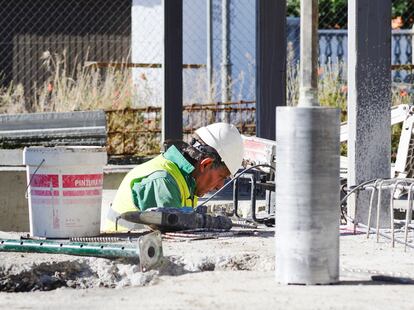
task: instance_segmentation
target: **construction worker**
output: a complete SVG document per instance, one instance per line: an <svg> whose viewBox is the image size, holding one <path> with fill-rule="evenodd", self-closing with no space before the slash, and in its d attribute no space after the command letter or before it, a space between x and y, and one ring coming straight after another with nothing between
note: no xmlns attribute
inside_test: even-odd
<svg viewBox="0 0 414 310"><path fill-rule="evenodd" d="M241 166L243 154L242 137L235 126L225 123L216 123L197 129L193 135L192 141L188 144L183 142L178 148L174 145L170 146L164 153L132 169L124 178L117 192L106 218L103 228L104 232L115 232L115 219L121 214L128 211L143 211L149 208L160 207L189 207L193 208L197 206L197 197L200 197L213 190L217 190L223 186L225 181L230 175L234 175ZM126 231L136 228L135 224L119 219L117 230Z"/></svg>

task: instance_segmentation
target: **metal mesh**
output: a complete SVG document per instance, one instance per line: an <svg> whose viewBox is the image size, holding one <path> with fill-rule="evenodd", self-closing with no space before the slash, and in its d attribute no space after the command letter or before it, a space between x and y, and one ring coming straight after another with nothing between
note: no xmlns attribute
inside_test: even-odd
<svg viewBox="0 0 414 310"><path fill-rule="evenodd" d="M255 99L255 74L254 70L255 46L255 0L236 1L232 0L184 0L184 19L183 23L184 31L183 59L184 63L193 63L206 65L202 68L184 71L184 103L226 102ZM209 78L209 64L208 59L209 43L211 47L211 82ZM227 88L222 76L227 73L229 77ZM206 26L210 18L211 27ZM210 15L208 8L211 2Z"/></svg>
<svg viewBox="0 0 414 310"><path fill-rule="evenodd" d="M348 0L318 0L319 18L319 47L320 63L325 64L342 60L346 61L347 43L347 28ZM393 64L411 63L411 45L412 29L414 22L414 2L410 0L392 0L392 20L390 24L393 30ZM288 40L295 56L298 57L299 43L298 45L299 35L300 0L287 0L288 26Z"/></svg>
<svg viewBox="0 0 414 310"><path fill-rule="evenodd" d="M0 113L59 111L105 109L107 118L108 152L113 155L137 154L144 155L158 153L160 145L162 89L163 31L163 9L161 0L56 0L10 1L0 0ZM183 0L183 62L194 66L183 69L184 91L184 131L186 136L200 126L219 121L235 123L244 133L254 133L255 77L255 0ZM209 32L207 20L211 20L211 27ZM229 79L223 79L223 73L229 75ZM222 81L228 81L227 89Z"/></svg>
<svg viewBox="0 0 414 310"><path fill-rule="evenodd" d="M108 110L108 118L111 122L111 111L140 109L145 112L122 112L125 119L125 128L134 127L135 133L156 131L155 139L159 142L159 111L162 101L163 11L161 0L18 0L12 1L0 0L0 113L102 109ZM254 114L250 113L255 105L256 0L183 0L183 62L194 66L183 69L184 113L184 128L187 133L201 125L216 121L225 121L238 124L242 131L254 132ZM320 99L322 103L332 104L332 98L336 98L336 106L343 106L346 100L347 24L347 0L319 0L319 13ZM414 2L406 0L394 0L392 4L393 9L392 64L399 65L412 63L412 40L414 17ZM287 0L288 76L287 86L288 104L297 101L298 92L299 32L300 0ZM393 101L403 103L411 92L413 75L411 68L396 67L392 74L397 90L393 95ZM110 146L114 153L145 153L138 138L133 146ZM197 110L200 104L206 105L202 113ZM111 127L109 131L115 135L118 131ZM210 19L211 23L210 32L207 24ZM134 140L132 136L123 140Z"/></svg>
<svg viewBox="0 0 414 310"><path fill-rule="evenodd" d="M106 111L107 128L107 151L110 156L147 156L156 154L160 152L161 130L161 107L148 107L146 108L128 108L120 110L110 110ZM216 122L222 117L237 127L239 131L249 135L253 135L255 131L255 107L251 107L254 102L244 101L221 104L195 104L183 106L184 131L184 141L190 142L191 134L198 128Z"/></svg>
<svg viewBox="0 0 414 310"><path fill-rule="evenodd" d="M324 101L324 95L329 92L327 99L333 100L339 96L341 100L330 104L345 108L346 96L341 95L346 89L346 72L348 41L347 20L348 0L319 0L319 65L320 89L320 99ZM407 98L414 93L412 87L414 76L412 67L405 67L400 65L413 64L412 55L412 42L414 19L414 2L410 0L392 0L392 19L389 24L392 29L392 49L391 53L393 66L392 75L394 84L393 91L393 104L406 103L411 99ZM288 55L288 87L287 92L288 104L293 105L297 103L298 91L298 78L297 73L300 54L299 42L300 38L300 0L287 0L287 7L288 16L287 25ZM338 87L333 87L332 83L336 78ZM330 89L323 88L330 84Z"/></svg>
<svg viewBox="0 0 414 310"><path fill-rule="evenodd" d="M92 1L82 0L73 0L49 1L37 0L30 1L18 0L14 1L0 0L0 69L2 86L22 84L24 90L27 107L33 102L33 98L43 83L49 78L52 73L46 64L51 55L58 54L66 59L59 59L66 64L64 71L73 72L78 64L83 64L86 60L103 61L120 61L128 58L130 49L131 14L131 2L124 0L113 1L97 0Z"/></svg>

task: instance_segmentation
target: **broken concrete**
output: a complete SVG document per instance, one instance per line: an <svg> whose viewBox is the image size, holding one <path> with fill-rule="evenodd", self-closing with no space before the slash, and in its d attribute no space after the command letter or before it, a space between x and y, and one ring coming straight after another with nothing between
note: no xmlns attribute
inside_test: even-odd
<svg viewBox="0 0 414 310"><path fill-rule="evenodd" d="M26 308L35 309L56 308L63 309L86 308L91 309L114 308L131 309L153 307L168 309L217 309L268 309L272 308L289 309L359 309L363 306L367 309L389 309L391 304L393 308L404 309L412 309L411 286L393 285L389 283L371 281L371 276L377 274L392 275L396 277L414 277L411 248L404 252L402 245L392 249L388 240L382 239L378 243L362 234L352 235L347 231L341 232L341 267L340 284L332 286L283 286L276 284L274 277L274 240L272 228L259 227L257 235L246 237L225 238L184 242L164 240L163 244L165 259L161 268L143 274L138 272L135 266L105 259L83 258L61 255L10 253L0 253L0 283L3 293L0 293L0 304L6 309ZM22 294L8 293L4 291L34 291Z"/></svg>

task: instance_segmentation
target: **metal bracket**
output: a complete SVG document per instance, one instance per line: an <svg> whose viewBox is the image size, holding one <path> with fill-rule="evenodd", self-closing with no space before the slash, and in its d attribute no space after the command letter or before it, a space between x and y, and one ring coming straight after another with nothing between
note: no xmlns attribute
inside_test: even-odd
<svg viewBox="0 0 414 310"><path fill-rule="evenodd" d="M154 232L150 233L140 237L138 241L138 245L137 248L138 254L140 261L140 271L144 272L153 268L160 263L163 256L161 234L158 230Z"/></svg>

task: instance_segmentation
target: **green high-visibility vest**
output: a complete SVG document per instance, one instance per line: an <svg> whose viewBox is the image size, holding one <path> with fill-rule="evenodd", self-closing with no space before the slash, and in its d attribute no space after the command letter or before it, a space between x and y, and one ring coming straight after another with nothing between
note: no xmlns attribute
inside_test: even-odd
<svg viewBox="0 0 414 310"><path fill-rule="evenodd" d="M194 196L191 200L191 194L184 177L175 163L159 155L153 159L137 166L128 173L124 178L116 194L113 202L107 214L105 222L103 226L103 231L108 232L112 232L116 231L115 222L116 217L125 212L139 210L139 207L134 204L131 188L137 182L157 171L166 171L173 177L177 184L181 195L181 205L184 207L192 207L197 205L197 197ZM120 220L118 223L117 231L127 231L133 229L133 223L129 224L128 222Z"/></svg>

